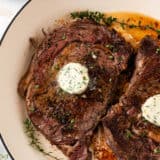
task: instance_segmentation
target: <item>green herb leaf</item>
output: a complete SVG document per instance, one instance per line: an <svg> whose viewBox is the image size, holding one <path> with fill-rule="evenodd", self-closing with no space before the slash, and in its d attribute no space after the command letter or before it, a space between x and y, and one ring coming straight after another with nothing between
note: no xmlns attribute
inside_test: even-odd
<svg viewBox="0 0 160 160"><path fill-rule="evenodd" d="M32 125L30 120L28 119L27 118L24 122L24 123L26 130L26 131L30 131L31 125Z"/></svg>
<svg viewBox="0 0 160 160"><path fill-rule="evenodd" d="M111 51L114 47L114 46L110 44L108 44L107 43L106 48L109 48Z"/></svg>
<svg viewBox="0 0 160 160"><path fill-rule="evenodd" d="M106 44L108 45L104 46L113 52L117 52L117 50L114 45L110 44Z"/></svg>
<svg viewBox="0 0 160 160"><path fill-rule="evenodd" d="M147 123L147 120L143 117L142 116L142 121L145 123Z"/></svg>
<svg viewBox="0 0 160 160"><path fill-rule="evenodd" d="M80 12L73 12L72 11L71 16L73 19L78 18L82 19L86 17L86 18L89 17L89 11L82 11Z"/></svg>
<svg viewBox="0 0 160 160"><path fill-rule="evenodd" d="M86 78L87 77L83 76L83 80L86 80Z"/></svg>
<svg viewBox="0 0 160 160"><path fill-rule="evenodd" d="M104 23L109 26L112 25L113 22L116 22L117 18L111 16L107 18L105 18L103 19Z"/></svg>
<svg viewBox="0 0 160 160"><path fill-rule="evenodd" d="M153 25L151 24L152 25L147 25L146 24L145 29L153 29Z"/></svg>
<svg viewBox="0 0 160 160"><path fill-rule="evenodd" d="M160 34L160 29L157 29L156 31L159 36Z"/></svg>
<svg viewBox="0 0 160 160"><path fill-rule="evenodd" d="M92 20L98 23L101 23L99 22L103 19L104 15L103 13L99 12L86 11L82 11L80 12L73 12L72 11L71 16L73 19L77 18L82 19L87 18Z"/></svg>
<svg viewBox="0 0 160 160"><path fill-rule="evenodd" d="M126 138L129 139L133 137L133 135L130 130L127 129L126 132Z"/></svg>
<svg viewBox="0 0 160 160"><path fill-rule="evenodd" d="M129 28L137 28L137 25L133 24L131 24L130 23Z"/></svg>
<svg viewBox="0 0 160 160"><path fill-rule="evenodd" d="M126 24L124 22L120 22L120 24L123 30L124 29L125 29Z"/></svg>
<svg viewBox="0 0 160 160"><path fill-rule="evenodd" d="M54 65L54 69L57 70L61 69L60 68L58 64L56 65Z"/></svg>

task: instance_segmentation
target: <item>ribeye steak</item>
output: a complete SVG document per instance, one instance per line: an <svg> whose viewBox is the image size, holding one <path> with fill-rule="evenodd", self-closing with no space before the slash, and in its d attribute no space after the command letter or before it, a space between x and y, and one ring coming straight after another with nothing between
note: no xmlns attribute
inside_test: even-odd
<svg viewBox="0 0 160 160"><path fill-rule="evenodd" d="M86 19L82 20L78 20L67 25L56 29L49 34L47 34L45 39L37 49L35 54L32 60L28 71L19 83L19 92L26 102L28 115L37 129L44 134L47 139L53 144L57 145L71 160L81 160L90 159L90 155L88 148L93 131L102 117L106 112L107 104L111 104L114 98L118 80L122 72L127 69L129 60L133 53L133 49L115 30L110 29L106 26L97 24L89 20ZM87 67L89 73L90 81L87 89L84 93L79 95L69 94L61 90L57 82L57 74L62 67L69 62L74 62L79 63ZM93 54L96 55L93 59Z"/></svg>
<svg viewBox="0 0 160 160"><path fill-rule="evenodd" d="M135 64L135 70L128 87L124 95L120 98L120 102L116 105L112 106L108 113L103 122L104 132L106 139L107 143L115 153L118 160L160 160L160 155L158 152L160 148L160 127L157 126L147 121L142 117L142 113L141 108L144 102L150 97L157 94L160 94L160 57L159 52L157 52L158 45L158 41L154 40L150 37L146 36L141 42L136 59Z"/></svg>

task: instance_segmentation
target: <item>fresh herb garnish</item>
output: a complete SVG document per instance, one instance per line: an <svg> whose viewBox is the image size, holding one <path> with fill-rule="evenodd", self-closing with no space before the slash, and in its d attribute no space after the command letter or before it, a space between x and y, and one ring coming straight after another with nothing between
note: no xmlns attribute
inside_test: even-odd
<svg viewBox="0 0 160 160"><path fill-rule="evenodd" d="M32 114L35 110L35 108L32 104L29 108L29 110Z"/></svg>
<svg viewBox="0 0 160 160"><path fill-rule="evenodd" d="M152 24L150 25L142 25L140 20L138 23L139 24L130 24L123 21L119 21L116 17L111 17L113 16L106 17L105 14L102 13L97 11L98 12L88 11L81 11L79 12L73 12L72 11L71 16L73 19L80 18L78 19L83 19L85 18L90 19L96 22L96 23L110 26L114 23L116 23L120 24L120 26L124 29L125 27L132 28L130 29L136 28L144 30L148 30L148 29L153 31L157 33L159 36L160 34L160 29L158 29L154 28Z"/></svg>
<svg viewBox="0 0 160 160"><path fill-rule="evenodd" d="M83 80L86 80L87 79L84 75L83 78Z"/></svg>
<svg viewBox="0 0 160 160"><path fill-rule="evenodd" d="M157 34L160 35L160 29L156 29Z"/></svg>
<svg viewBox="0 0 160 160"><path fill-rule="evenodd" d="M66 125L64 126L63 131L65 132L69 132L73 131L75 122L75 119L70 119Z"/></svg>
<svg viewBox="0 0 160 160"><path fill-rule="evenodd" d="M101 23L102 19L103 21L104 15L104 14L100 12L85 11L80 11L82 12L73 12L72 11L71 16L73 19L77 18L82 19L87 18L92 20L98 23Z"/></svg>
<svg viewBox="0 0 160 160"><path fill-rule="evenodd" d="M121 22L120 25L122 28L123 29L125 29L125 23L123 22Z"/></svg>
<svg viewBox="0 0 160 160"><path fill-rule="evenodd" d="M159 154L160 154L160 148L156 148L155 150L154 148L154 153Z"/></svg>
<svg viewBox="0 0 160 160"><path fill-rule="evenodd" d="M51 71L58 70L60 69L59 65L57 64L55 64L51 66Z"/></svg>
<svg viewBox="0 0 160 160"><path fill-rule="evenodd" d="M146 25L146 29L151 29L152 30L153 29L153 25L152 24L150 25Z"/></svg>
<svg viewBox="0 0 160 160"><path fill-rule="evenodd" d="M133 135L130 130L127 129L125 135L126 133L126 138L129 139L133 137Z"/></svg>
<svg viewBox="0 0 160 160"><path fill-rule="evenodd" d="M54 65L54 69L57 70L61 69L60 68L58 64L56 65Z"/></svg>
<svg viewBox="0 0 160 160"><path fill-rule="evenodd" d="M100 24L103 24L110 25L118 19L116 18L111 16L109 17L104 17L106 16L102 13L97 11L96 12L88 11L83 11L79 12L73 12L72 11L71 16L73 19L77 18L82 19L87 18L92 20Z"/></svg>
<svg viewBox="0 0 160 160"><path fill-rule="evenodd" d="M117 52L117 50L114 45L110 44L106 44L108 45L104 46L113 52Z"/></svg>
<svg viewBox="0 0 160 160"><path fill-rule="evenodd" d="M111 50L115 47L114 46L110 44L107 44L106 47L107 48Z"/></svg>
<svg viewBox="0 0 160 160"><path fill-rule="evenodd" d="M27 118L24 122L25 131L30 140L30 145L32 146L39 151L45 155L55 159L58 160L56 157L52 156L50 152L49 153L45 151L41 145L41 144L38 138L37 137L36 131L33 125L32 126L32 122Z"/></svg>
<svg viewBox="0 0 160 160"><path fill-rule="evenodd" d="M128 27L131 28L135 28L140 27L134 24L129 24Z"/></svg>
<svg viewBox="0 0 160 160"><path fill-rule="evenodd" d="M59 112L57 109L55 112L54 110L53 117L54 119L55 117L57 121L61 124L66 124L70 123L70 118L71 114L68 112L66 112L62 110L63 111L59 110Z"/></svg>
<svg viewBox="0 0 160 160"><path fill-rule="evenodd" d="M112 23L117 21L117 18L111 16L107 18L103 18L104 23L109 26L113 24Z"/></svg>
<svg viewBox="0 0 160 160"><path fill-rule="evenodd" d="M142 118L142 122L147 123L147 121L143 116Z"/></svg>

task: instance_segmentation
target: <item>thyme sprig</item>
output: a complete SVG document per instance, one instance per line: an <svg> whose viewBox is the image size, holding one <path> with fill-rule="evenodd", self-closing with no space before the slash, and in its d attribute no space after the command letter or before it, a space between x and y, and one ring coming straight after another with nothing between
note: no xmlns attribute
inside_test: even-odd
<svg viewBox="0 0 160 160"><path fill-rule="evenodd" d="M92 20L96 22L96 23L110 25L118 19L111 16L106 18L104 14L100 12L96 11L97 12L89 11L82 11L80 12L73 12L71 13L71 17L74 19L78 18L81 19L87 18Z"/></svg>
<svg viewBox="0 0 160 160"><path fill-rule="evenodd" d="M121 28L125 29L125 27L130 28L130 29L137 28L143 30L151 30L155 32L159 35L160 35L160 29L157 29L152 26L154 25L141 25L141 23L136 24L138 25L134 24L129 24L125 22L122 22L117 20L116 23L120 24L122 26L123 24L123 27Z"/></svg>
<svg viewBox="0 0 160 160"><path fill-rule="evenodd" d="M39 151L45 155L55 159L58 160L60 159L58 159L50 154L52 153L50 152L46 152L41 145L41 143L37 137L36 131L33 125L32 126L32 122L27 118L24 122L25 132L29 138L30 140L30 145L32 146Z"/></svg>
<svg viewBox="0 0 160 160"><path fill-rule="evenodd" d="M120 21L116 18L111 16L107 17L106 18L105 14L97 11L96 12L90 11L81 11L79 12L73 12L71 13L71 17L74 19L78 18L79 19L83 19L85 18L90 19L94 21L99 24L103 24L109 26L110 26L114 23L116 23L120 24L120 25L124 30L126 27L131 29L136 28L143 30L151 30L155 32L159 35L160 35L160 29L157 29L152 26L154 25L142 25L140 20L138 23L139 24L130 24L123 21Z"/></svg>
<svg viewBox="0 0 160 160"><path fill-rule="evenodd" d="M100 22L103 21L104 17L104 14L100 12L85 11L80 11L82 12L73 12L71 13L71 17L74 19L78 18L82 19L87 18L92 20L98 23L102 23Z"/></svg>

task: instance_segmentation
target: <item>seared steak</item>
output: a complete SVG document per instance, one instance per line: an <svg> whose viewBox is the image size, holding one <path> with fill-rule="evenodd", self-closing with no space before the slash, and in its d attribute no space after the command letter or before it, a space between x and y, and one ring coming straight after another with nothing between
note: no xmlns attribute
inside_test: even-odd
<svg viewBox="0 0 160 160"><path fill-rule="evenodd" d="M79 20L60 28L56 29L51 33L47 35L45 39L38 48L33 58L28 71L19 83L19 87L18 89L20 94L26 101L28 115L37 129L42 132L51 143L56 145L72 160L83 160L91 158L88 149L93 131L104 114L105 116L107 105L112 103L116 88L118 79L123 71L127 69L129 59L133 53L132 47L114 30L85 19L86 20ZM82 95L77 95L69 94L61 90L56 80L57 74L62 67L69 62L76 62L80 63L88 68L90 80L87 90Z"/></svg>
<svg viewBox="0 0 160 160"><path fill-rule="evenodd" d="M146 101L146 99L152 96L160 93L160 56L158 51L157 53L158 42L152 39L151 37L147 36L141 42L136 59L135 70L129 86L126 91L124 95L120 98L120 102L111 108L103 122L104 130L104 134L106 138L107 143L115 153L118 160L160 160L160 128L155 125L148 122L142 117L141 108L142 104Z"/></svg>

